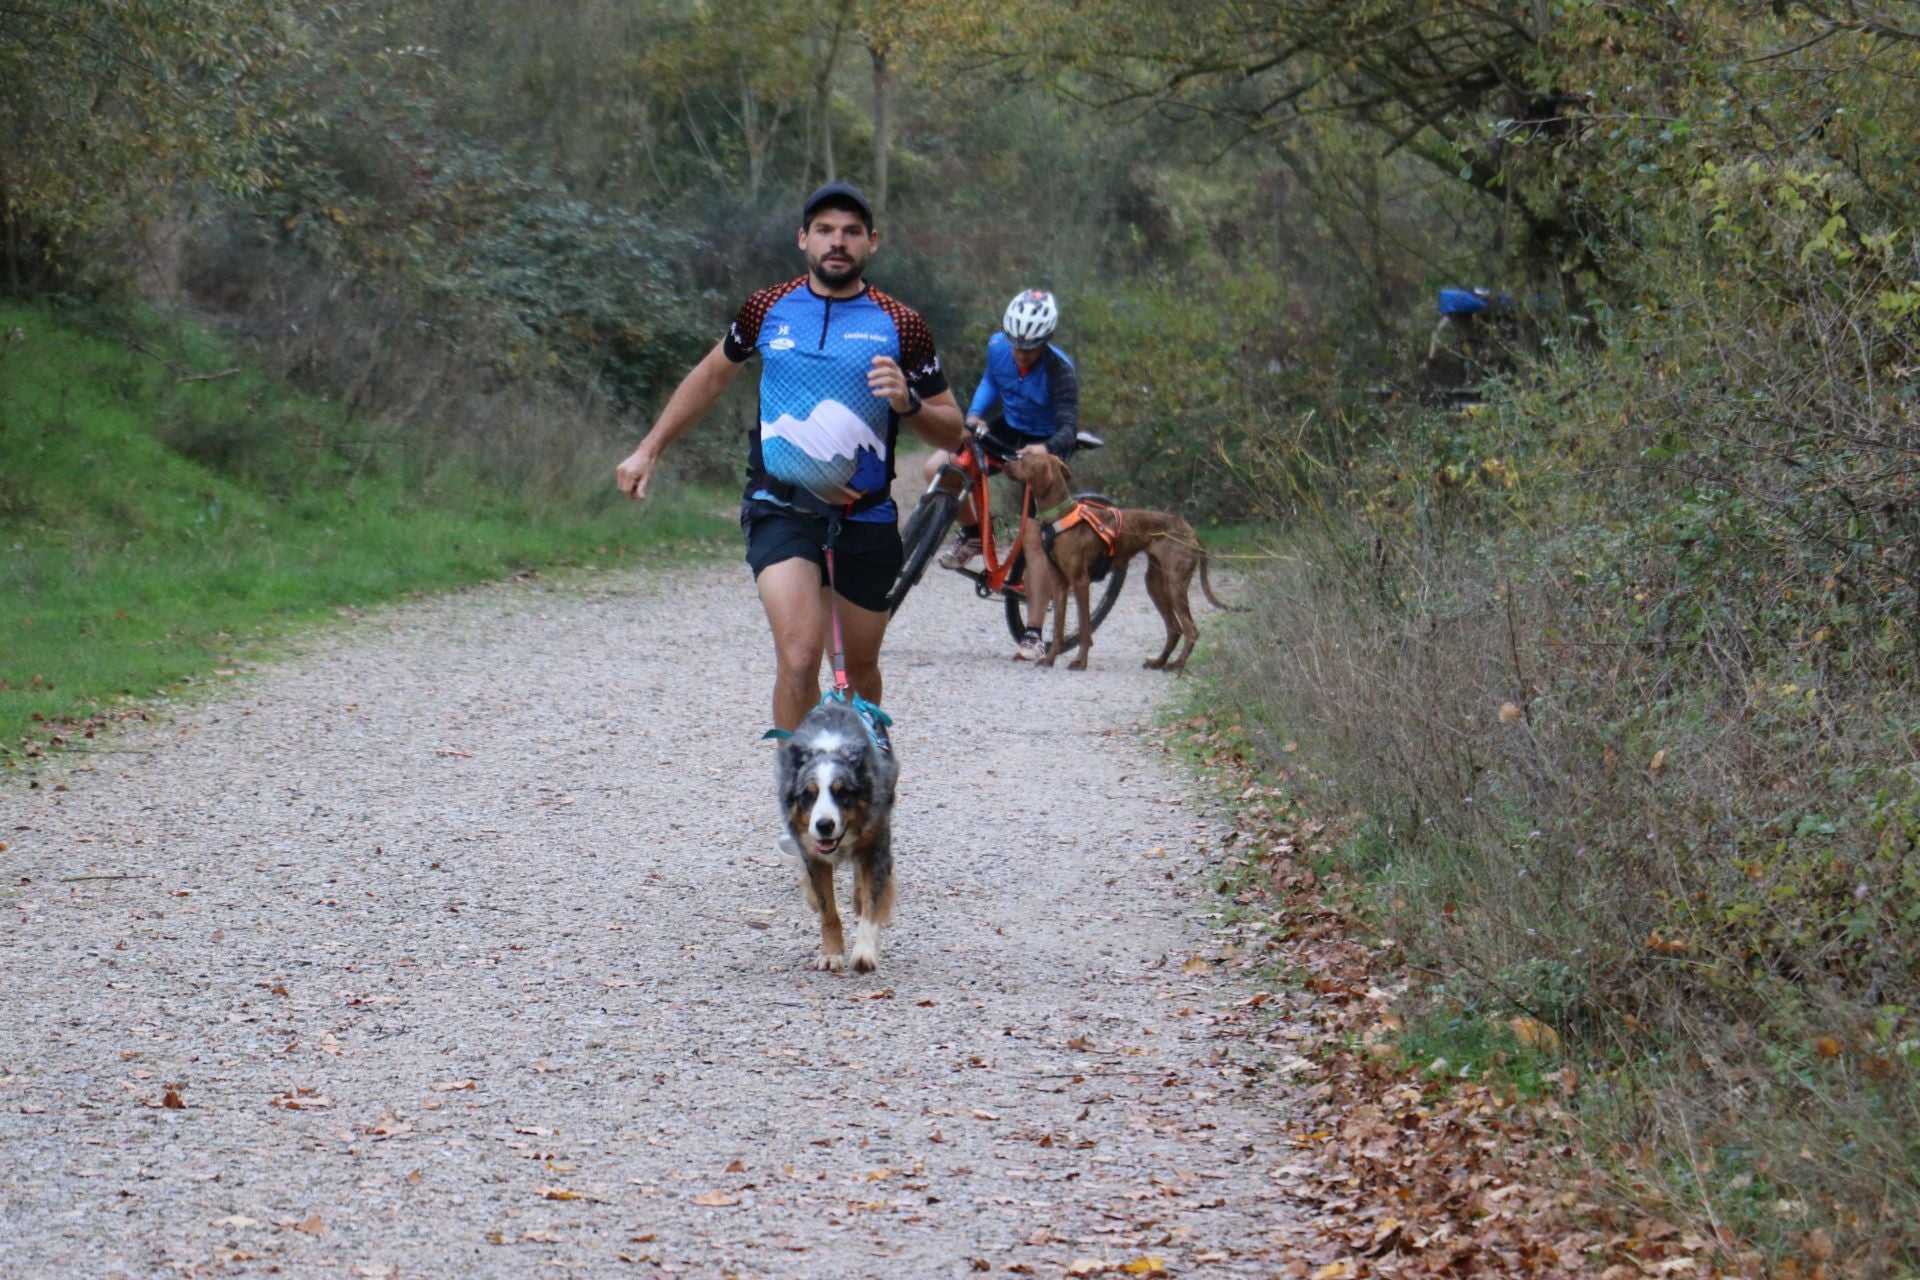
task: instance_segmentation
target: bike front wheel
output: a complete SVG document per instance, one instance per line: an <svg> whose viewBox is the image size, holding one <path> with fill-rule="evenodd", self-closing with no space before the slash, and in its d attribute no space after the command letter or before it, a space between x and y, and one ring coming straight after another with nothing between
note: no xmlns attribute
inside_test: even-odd
<svg viewBox="0 0 1920 1280"><path fill-rule="evenodd" d="M1109 573L1103 583L1094 584L1089 606L1089 627L1095 632L1112 611L1124 584L1127 566L1117 565ZM1004 596L1005 618L1010 635L1017 642L1025 635L1024 606L1025 592L1012 589L1024 579L1025 561L1023 553L1010 571ZM1062 653L1079 643L1078 629L1068 632L1062 642ZM1077 626L1077 610L1069 591L1067 609L1074 611L1069 615Z"/></svg>
<svg viewBox="0 0 1920 1280"><path fill-rule="evenodd" d="M910 590L918 583L947 536L957 516L959 498L938 488L924 494L902 529L903 563L900 573L885 600L889 614L896 613Z"/></svg>

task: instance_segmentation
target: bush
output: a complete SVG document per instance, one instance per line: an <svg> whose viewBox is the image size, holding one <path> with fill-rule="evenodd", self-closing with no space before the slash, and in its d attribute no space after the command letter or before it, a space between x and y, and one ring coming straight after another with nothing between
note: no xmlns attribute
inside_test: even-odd
<svg viewBox="0 0 1920 1280"><path fill-rule="evenodd" d="M1847 233L1851 206L1838 181L1779 165L1714 176L1647 243L1645 294L1665 304L1603 315L1606 346L1559 356L1478 415L1402 414L1383 424L1338 491L1269 468L1246 477L1248 489L1302 495L1309 506L1257 594L1260 613L1221 656L1236 692L1334 759L1342 790L1386 835L1355 855L1424 966L1447 973L1449 1000L1551 1020L1584 1070L1583 1111L1625 1176L1763 1240L1826 1226L1848 1251L1920 1249L1920 858L1920 652L1914 627L1920 367L1908 296L1920 262L1893 236Z"/></svg>

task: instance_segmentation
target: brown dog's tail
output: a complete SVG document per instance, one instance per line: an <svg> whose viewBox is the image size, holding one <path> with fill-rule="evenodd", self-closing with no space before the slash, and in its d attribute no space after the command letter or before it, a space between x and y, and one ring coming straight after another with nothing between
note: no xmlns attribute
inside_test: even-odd
<svg viewBox="0 0 1920 1280"><path fill-rule="evenodd" d="M1232 606L1220 600L1215 594L1211 586L1208 567L1210 556L1204 548L1198 552L1201 585L1207 600L1220 610L1235 612L1247 611L1244 607Z"/></svg>

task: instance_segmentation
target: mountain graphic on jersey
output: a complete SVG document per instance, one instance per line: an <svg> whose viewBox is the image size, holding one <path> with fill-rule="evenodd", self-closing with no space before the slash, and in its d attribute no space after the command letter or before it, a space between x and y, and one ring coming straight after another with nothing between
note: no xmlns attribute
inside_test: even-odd
<svg viewBox="0 0 1920 1280"><path fill-rule="evenodd" d="M884 444L871 425L838 400L821 400L803 420L783 412L774 422L761 424L761 451L765 469L774 479L803 487L827 502L846 503L885 483Z"/></svg>

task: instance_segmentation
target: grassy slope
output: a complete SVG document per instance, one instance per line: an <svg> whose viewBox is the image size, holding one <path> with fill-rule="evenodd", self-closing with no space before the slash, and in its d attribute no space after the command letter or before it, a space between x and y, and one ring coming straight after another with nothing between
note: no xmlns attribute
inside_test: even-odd
<svg viewBox="0 0 1920 1280"><path fill-rule="evenodd" d="M229 663L236 644L343 607L371 604L541 565L620 562L695 547L729 531L719 501L658 501L635 510L612 494L543 504L479 481L455 465L424 466L425 451L399 442L370 443L391 429L347 421L335 410L247 370L226 377L182 383L163 361L134 351L112 325L89 334L47 310L0 306L0 753L51 723L87 719ZM225 371L233 358L199 334L142 338L181 369Z"/></svg>

